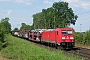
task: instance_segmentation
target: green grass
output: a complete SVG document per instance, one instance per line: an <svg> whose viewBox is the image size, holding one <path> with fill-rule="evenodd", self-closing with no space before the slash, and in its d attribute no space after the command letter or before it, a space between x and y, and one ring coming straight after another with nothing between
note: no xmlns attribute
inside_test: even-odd
<svg viewBox="0 0 90 60"><path fill-rule="evenodd" d="M8 46L5 48L1 50L1 52L2 56L8 58L8 59L17 60L82 60L77 57L69 56L69 57L63 54L61 53L63 52L56 50L58 51L52 51L43 47L38 46L38 45L31 42L27 41L26 40L11 36L12 35L8 35L7 34L6 39L8 43Z"/></svg>

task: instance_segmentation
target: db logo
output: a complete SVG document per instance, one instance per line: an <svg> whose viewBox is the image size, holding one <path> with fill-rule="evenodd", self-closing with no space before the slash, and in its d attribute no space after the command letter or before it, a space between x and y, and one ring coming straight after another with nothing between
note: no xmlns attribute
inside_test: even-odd
<svg viewBox="0 0 90 60"><path fill-rule="evenodd" d="M68 35L66 38L67 39L69 39Z"/></svg>

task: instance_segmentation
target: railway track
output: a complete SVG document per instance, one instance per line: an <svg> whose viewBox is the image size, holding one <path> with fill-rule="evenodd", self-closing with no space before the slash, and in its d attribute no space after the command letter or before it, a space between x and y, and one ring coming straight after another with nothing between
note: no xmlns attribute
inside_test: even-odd
<svg viewBox="0 0 90 60"><path fill-rule="evenodd" d="M74 54L81 57L85 58L85 60L90 60L90 49L78 47L73 48L72 50L68 51L63 51L65 52Z"/></svg>

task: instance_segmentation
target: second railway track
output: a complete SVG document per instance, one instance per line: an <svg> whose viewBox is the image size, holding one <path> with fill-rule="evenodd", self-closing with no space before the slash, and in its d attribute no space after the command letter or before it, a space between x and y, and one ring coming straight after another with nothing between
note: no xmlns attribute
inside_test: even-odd
<svg viewBox="0 0 90 60"><path fill-rule="evenodd" d="M73 49L69 51L65 50L64 52L71 53L77 55L77 56L85 58L85 60L90 60L90 49L78 47L77 47L73 48Z"/></svg>

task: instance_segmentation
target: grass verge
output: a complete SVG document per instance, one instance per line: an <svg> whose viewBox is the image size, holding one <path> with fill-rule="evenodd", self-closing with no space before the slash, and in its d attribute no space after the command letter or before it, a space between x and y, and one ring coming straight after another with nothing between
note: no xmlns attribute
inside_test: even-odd
<svg viewBox="0 0 90 60"><path fill-rule="evenodd" d="M8 46L5 48L1 50L1 53L3 57L13 60L83 60L78 58L79 57L74 57L72 56L68 57L65 55L61 53L63 52L57 51L52 51L42 47L36 45L31 42L27 41L26 40L15 37L14 37L9 34L10 35L6 35L6 39L8 43Z"/></svg>

